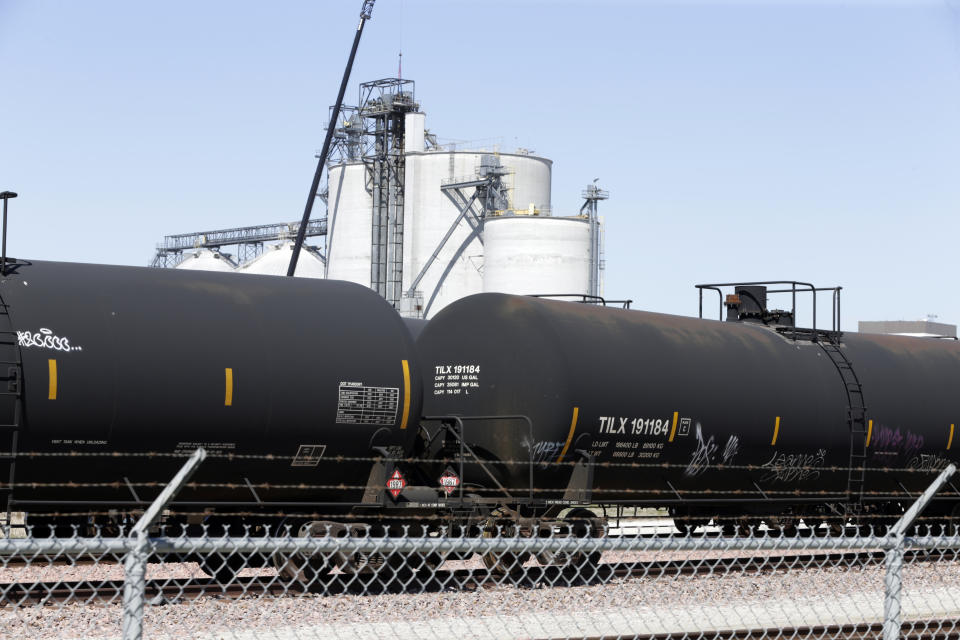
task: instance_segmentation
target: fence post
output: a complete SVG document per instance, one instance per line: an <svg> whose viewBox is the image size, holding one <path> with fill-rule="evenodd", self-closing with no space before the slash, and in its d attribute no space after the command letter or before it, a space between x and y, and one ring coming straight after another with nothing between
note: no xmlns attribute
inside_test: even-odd
<svg viewBox="0 0 960 640"><path fill-rule="evenodd" d="M886 570L884 584L885 595L884 606L883 640L898 640L900 636L901 624L901 595L902 591L901 574L904 557L904 535L899 535L894 538L895 546L887 550L885 556Z"/></svg>
<svg viewBox="0 0 960 640"><path fill-rule="evenodd" d="M894 546L887 550L885 556L886 573L885 578L884 620L883 627L883 640L898 640L900 636L902 609L901 605L902 583L901 578L905 549L905 534L908 529L932 499L935 494L956 471L956 465L949 464L889 531L888 535L894 542Z"/></svg>
<svg viewBox="0 0 960 640"><path fill-rule="evenodd" d="M204 448L198 448L188 460L133 527L130 536L134 543L127 553L124 562L125 575L123 601L122 640L141 640L146 581L145 576L149 551L148 529L156 520L164 508L189 479L206 456Z"/></svg>

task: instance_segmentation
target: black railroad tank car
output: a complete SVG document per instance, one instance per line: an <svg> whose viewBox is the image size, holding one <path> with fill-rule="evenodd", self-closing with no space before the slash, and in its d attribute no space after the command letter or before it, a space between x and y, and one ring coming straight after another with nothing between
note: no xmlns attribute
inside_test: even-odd
<svg viewBox="0 0 960 640"><path fill-rule="evenodd" d="M531 439L521 420L491 420L465 423L465 438L500 481L520 496L530 481L527 465L496 462L533 460L535 495L546 498L561 498L571 479L571 462L582 460L595 463L591 501L672 505L674 513L705 517L728 513L791 513L808 516L824 512L823 503L844 503L860 492L868 505L883 491L886 504L867 507L879 512L897 511L889 495L922 490L931 477L909 469L933 471L947 465L958 445L953 432L960 419L960 396L951 391L960 383L960 346L956 342L845 333L835 356L822 341L796 339L761 324L723 322L499 294L478 294L451 304L432 320L417 341L424 378L424 409L427 415L529 416L535 430ZM851 362L861 381L867 412L862 434L852 438L848 414L852 403L837 361ZM463 481L496 494L496 485L475 465L468 465ZM850 458L855 437L864 438L867 458ZM865 479L851 478L849 467L868 468ZM880 466L889 472L870 472Z"/></svg>
<svg viewBox="0 0 960 640"><path fill-rule="evenodd" d="M222 486L181 491L177 504L204 508L251 509L261 505L328 502L347 507L362 500L373 463L361 461L336 462L337 456L361 459L384 453L403 454L410 450L421 409L420 375L412 335L393 309L370 289L346 282L34 261L9 266L0 286L4 386L11 393L0 397L0 421L7 425L1 449L19 451L14 470L13 508L33 513L99 505L119 509L139 505L155 496L184 460L170 457L88 457L84 453L187 453L201 445L213 454L276 455L278 460L251 459L231 463L216 457L204 462L193 481ZM76 487L30 488L33 483L79 483ZM271 483L275 488L251 490L248 484ZM300 484L311 487L309 491L280 487ZM65 455L30 457L27 452ZM139 483L160 483L151 489Z"/></svg>

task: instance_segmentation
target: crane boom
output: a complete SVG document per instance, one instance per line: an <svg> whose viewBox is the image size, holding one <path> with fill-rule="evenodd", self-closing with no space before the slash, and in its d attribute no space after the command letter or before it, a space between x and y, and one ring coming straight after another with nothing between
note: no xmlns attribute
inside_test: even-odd
<svg viewBox="0 0 960 640"><path fill-rule="evenodd" d="M375 0L364 0L360 15L360 20L342 79L335 105L331 114L331 120L327 128L326 134L301 222L296 238L286 276L294 276L300 252L305 238L305 234L317 193L337 121L365 22L370 19Z"/></svg>

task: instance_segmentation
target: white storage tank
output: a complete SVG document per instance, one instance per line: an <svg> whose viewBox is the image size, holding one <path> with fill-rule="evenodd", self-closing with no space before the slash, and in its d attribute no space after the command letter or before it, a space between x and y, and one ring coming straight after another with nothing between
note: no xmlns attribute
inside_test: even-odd
<svg viewBox="0 0 960 640"><path fill-rule="evenodd" d="M216 251L205 248L200 248L193 252L185 253L184 259L176 265L175 269L211 271L219 271L223 272L232 271L236 268L236 264L226 256Z"/></svg>
<svg viewBox="0 0 960 640"><path fill-rule="evenodd" d="M460 212L440 188L444 182L475 179L483 157L491 155L491 151L461 151L439 150L406 153L403 282L403 290L408 292L414 280L429 261ZM465 244L471 233L471 227L462 220L415 289L421 296L419 314L430 317L455 300L484 290L484 245L476 238ZM500 153L495 156L509 172L504 178L513 208L520 209L550 210L552 162L546 158L520 153ZM474 188L466 188L463 193L469 198Z"/></svg>
<svg viewBox="0 0 960 640"><path fill-rule="evenodd" d="M557 294L585 295L590 293L591 253L590 221L583 217L563 217L507 215L486 219L485 226L483 292L500 292L520 295Z"/></svg>
<svg viewBox="0 0 960 640"><path fill-rule="evenodd" d="M260 255L237 268L238 273L266 275L286 276L293 250L294 243L289 241L279 244L266 246ZM319 255L308 247L303 246L299 256L294 277L319 278L324 278L325 265Z"/></svg>
<svg viewBox="0 0 960 640"><path fill-rule="evenodd" d="M325 272L328 278L353 282L369 287L371 282L372 198L366 189L366 167L361 161L336 165L329 168L328 221L327 252L328 266Z"/></svg>

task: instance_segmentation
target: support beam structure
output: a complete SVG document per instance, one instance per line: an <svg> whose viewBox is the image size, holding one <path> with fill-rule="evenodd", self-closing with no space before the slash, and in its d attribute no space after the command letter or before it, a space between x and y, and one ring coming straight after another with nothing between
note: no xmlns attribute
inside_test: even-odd
<svg viewBox="0 0 960 640"><path fill-rule="evenodd" d="M228 246L238 246L238 259L242 262L256 257L262 250L263 243L286 240L296 237L300 226L300 222L288 222L189 233L165 236L163 243L157 246L156 254L150 266L164 268L174 267L182 260L184 251L200 248L218 249ZM304 237L326 236L327 232L327 218L309 220Z"/></svg>
<svg viewBox="0 0 960 640"><path fill-rule="evenodd" d="M507 189L502 178L509 174L509 170L502 166L495 155L484 156L475 177L445 181L441 185L441 191L456 207L458 214L445 234L404 294L404 298L417 299L422 297L418 289L425 276L433 266L457 229L464 221L470 228L469 234L455 251L441 275L433 286L422 313L425 318L453 265L460 257L474 239L483 244L483 222L486 217L509 208L510 204Z"/></svg>

